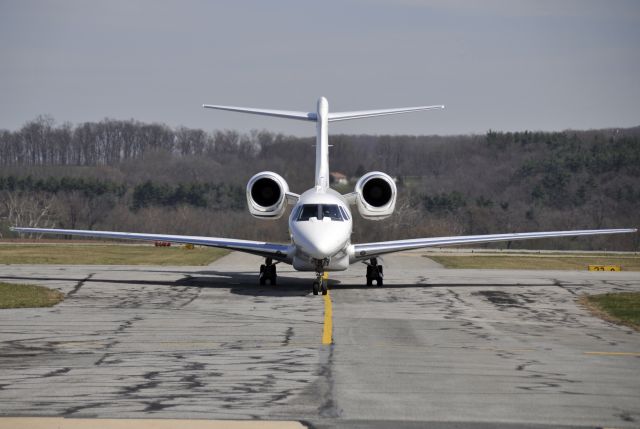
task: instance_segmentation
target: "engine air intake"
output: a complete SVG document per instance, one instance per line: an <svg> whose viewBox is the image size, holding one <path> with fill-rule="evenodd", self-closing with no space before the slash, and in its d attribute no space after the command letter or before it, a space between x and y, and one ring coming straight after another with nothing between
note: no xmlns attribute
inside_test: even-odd
<svg viewBox="0 0 640 429"><path fill-rule="evenodd" d="M251 189L251 195L254 201L259 205L263 207L269 207L274 205L281 199L281 191L280 187L276 181L270 178L259 178L253 185Z"/></svg>
<svg viewBox="0 0 640 429"><path fill-rule="evenodd" d="M391 215L395 208L397 189L394 180L388 175L384 173L375 171L366 174L359 179L355 186L356 204L360 215L367 219L374 220L381 220Z"/></svg>
<svg viewBox="0 0 640 429"><path fill-rule="evenodd" d="M282 216L285 210L287 202L287 194L289 191L288 183L279 175L273 172L265 171L255 175L249 180L246 191L247 201L250 213L255 217L262 218L278 219Z"/></svg>
<svg viewBox="0 0 640 429"><path fill-rule="evenodd" d="M393 194L390 183L381 178L372 178L365 183L362 190L362 194L365 201L372 206L377 207L381 207L389 203Z"/></svg>

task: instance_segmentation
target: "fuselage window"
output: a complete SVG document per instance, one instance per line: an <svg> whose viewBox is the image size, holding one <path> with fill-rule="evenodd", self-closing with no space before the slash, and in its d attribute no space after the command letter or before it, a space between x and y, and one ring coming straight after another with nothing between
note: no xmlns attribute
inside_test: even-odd
<svg viewBox="0 0 640 429"><path fill-rule="evenodd" d="M343 221L341 211L338 205L330 204L319 205L311 204L305 204L298 210L297 221L307 221L312 218L316 218L322 221L325 217L336 221Z"/></svg>

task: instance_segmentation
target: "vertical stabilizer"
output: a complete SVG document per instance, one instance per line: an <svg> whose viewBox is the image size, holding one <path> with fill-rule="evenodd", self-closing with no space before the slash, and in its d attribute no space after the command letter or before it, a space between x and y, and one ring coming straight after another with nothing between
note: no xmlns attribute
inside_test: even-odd
<svg viewBox="0 0 640 429"><path fill-rule="evenodd" d="M329 111L328 102L325 97L319 97L317 104L317 114L316 112L317 122L316 149L315 182L316 189L321 190L329 188L329 159L328 152L329 148L328 141L328 127Z"/></svg>

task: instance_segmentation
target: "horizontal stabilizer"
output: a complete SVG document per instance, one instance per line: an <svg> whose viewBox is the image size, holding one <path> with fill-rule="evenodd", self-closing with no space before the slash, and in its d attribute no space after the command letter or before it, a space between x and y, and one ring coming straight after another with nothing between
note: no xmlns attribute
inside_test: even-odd
<svg viewBox="0 0 640 429"><path fill-rule="evenodd" d="M424 106L400 108L384 109L360 111L343 112L329 113L328 120L330 122L354 119L359 119L386 115L390 115L415 112L419 111L439 109L444 109L444 105L434 105L430 106Z"/></svg>
<svg viewBox="0 0 640 429"><path fill-rule="evenodd" d="M309 112L288 111L268 109L250 108L229 106L204 104L203 107L206 108L229 111L246 113L258 115L277 117L290 119L310 121L316 121L317 117L317 113Z"/></svg>
<svg viewBox="0 0 640 429"><path fill-rule="evenodd" d="M381 116L415 112L420 111L440 109L444 109L444 105L432 105L430 106L424 106L384 109L357 111L328 113L328 121L331 122L355 119L367 118ZM204 104L203 107L213 109L237 112L290 119L301 120L315 122L318 118L317 113L313 112L286 111L282 110L266 109Z"/></svg>

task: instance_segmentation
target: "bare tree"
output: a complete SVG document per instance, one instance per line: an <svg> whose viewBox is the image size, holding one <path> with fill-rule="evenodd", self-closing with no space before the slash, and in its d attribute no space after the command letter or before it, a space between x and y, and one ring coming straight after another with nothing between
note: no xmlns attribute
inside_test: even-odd
<svg viewBox="0 0 640 429"><path fill-rule="evenodd" d="M55 222L52 216L53 196L45 193L24 194L19 192L2 191L1 198L4 214L9 226L38 227L49 228L54 226ZM42 235L37 235L38 239Z"/></svg>

